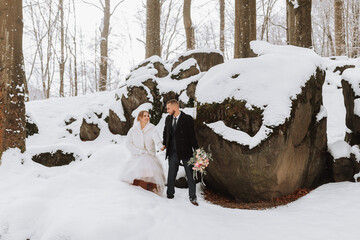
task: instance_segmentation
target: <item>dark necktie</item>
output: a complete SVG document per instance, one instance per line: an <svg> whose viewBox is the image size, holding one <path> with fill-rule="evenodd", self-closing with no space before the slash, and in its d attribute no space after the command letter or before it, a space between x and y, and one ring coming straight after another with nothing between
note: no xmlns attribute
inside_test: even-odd
<svg viewBox="0 0 360 240"><path fill-rule="evenodd" d="M177 122L177 118L175 117L173 118L174 122L173 120L173 126L172 126L174 130L176 130Z"/></svg>

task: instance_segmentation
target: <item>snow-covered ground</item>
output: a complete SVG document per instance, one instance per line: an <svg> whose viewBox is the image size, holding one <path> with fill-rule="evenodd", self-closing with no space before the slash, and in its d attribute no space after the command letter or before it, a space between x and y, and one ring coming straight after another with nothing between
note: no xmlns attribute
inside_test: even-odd
<svg viewBox="0 0 360 240"><path fill-rule="evenodd" d="M109 109L113 109L121 117L122 111L115 95L121 96L123 89L114 91L70 98L55 98L39 101L33 101L26 104L27 113L39 127L39 134L27 138L27 151L23 154L12 148L3 154L0 169L0 240L72 240L165 239L299 239L342 239L357 239L360 235L358 224L360 213L360 184L347 182L326 184L316 189L300 199L286 206L261 211L251 210L228 209L208 203L203 199L201 185L197 186L200 206L196 207L189 203L186 189L176 189L175 199L170 200L139 188L120 181L123 169L127 161L131 161L129 152L124 145L125 137L111 134L105 121ZM345 121L345 110L340 85L341 77L329 68L323 90L328 127L328 143L338 155L347 155L351 150L351 146L342 144L346 130ZM31 161L31 154L59 149L77 154L78 159L67 166L49 168ZM83 117L89 122L96 122L101 130L100 136L94 141L84 142L79 139L79 131ZM166 172L167 166L163 152L159 152L158 157ZM160 134L164 124L163 119L157 127ZM77 120L69 125L64 123L72 118ZM323 65L327 67L329 63L324 59Z"/></svg>
<svg viewBox="0 0 360 240"><path fill-rule="evenodd" d="M129 159L129 153L123 144L124 137L112 135L104 126L100 137L92 142L83 142L77 137L66 132L64 120L71 116L75 118L83 115L90 109L102 109L112 104L115 92L70 98L28 102L26 106L39 127L40 133L29 138L27 142L28 150L37 149L73 146L72 150L83 156L83 160L74 162L67 166L48 168L31 161L28 154L21 154L15 150L10 150L4 153L0 170L0 240L32 239L50 240L149 239L300 239L356 239L360 234L358 220L360 213L360 184L347 182L328 184L318 188L299 200L287 206L261 211L228 209L208 203L202 198L200 185L198 187L199 207L192 206L188 200L186 189L176 189L176 199L169 200L120 181L122 168ZM166 166L163 153L159 153L159 160Z"/></svg>
<svg viewBox="0 0 360 240"><path fill-rule="evenodd" d="M359 236L358 217L360 213L360 184L347 182L328 184L320 187L304 197L287 206L261 211L228 209L205 202L199 193L199 207L192 206L187 199L187 190L177 188L175 199L169 200L137 187L128 185L118 180L122 167L128 156L127 150L120 144L107 146L93 154L91 158L62 167L46 168L31 161L14 150L6 152L3 164L0 169L0 239L62 240L137 239L282 239L355 239ZM22 165L20 158L24 157Z"/></svg>

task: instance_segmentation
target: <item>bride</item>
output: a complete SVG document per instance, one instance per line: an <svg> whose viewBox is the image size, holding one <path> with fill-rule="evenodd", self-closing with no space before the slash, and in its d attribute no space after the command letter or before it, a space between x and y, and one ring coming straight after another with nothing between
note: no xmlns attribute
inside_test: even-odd
<svg viewBox="0 0 360 240"><path fill-rule="evenodd" d="M149 122L150 119L148 111L140 111L138 115L137 120L127 134L126 145L131 153L131 158L123 173L123 181L127 182L153 192L162 196L165 183L165 178L162 166L156 156L155 145L160 149L163 145L155 126Z"/></svg>

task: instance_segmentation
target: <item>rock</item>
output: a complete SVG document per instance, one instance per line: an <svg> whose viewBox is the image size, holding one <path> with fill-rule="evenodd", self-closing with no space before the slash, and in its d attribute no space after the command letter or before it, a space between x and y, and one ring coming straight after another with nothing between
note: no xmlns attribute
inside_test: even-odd
<svg viewBox="0 0 360 240"><path fill-rule="evenodd" d="M114 134L127 135L128 132L131 126L130 125L129 121L121 121L119 117L115 112L110 109L109 111L108 122L109 130Z"/></svg>
<svg viewBox="0 0 360 240"><path fill-rule="evenodd" d="M152 124L157 125L160 121L162 116L163 108L163 104L161 101L162 96L160 95L158 87L156 82L151 80L152 79L148 79L148 80L142 83L151 90L150 91L153 99L152 105L154 106L149 111L151 118L150 120Z"/></svg>
<svg viewBox="0 0 360 240"><path fill-rule="evenodd" d="M333 71L335 74L338 70L339 72L339 74L342 75L345 70L349 68L355 68L355 66L353 65L343 65L345 66L339 66L335 67L335 69Z"/></svg>
<svg viewBox="0 0 360 240"><path fill-rule="evenodd" d="M165 65L161 58L157 56L153 56L145 60L132 69L132 73L142 67L146 67L153 68L157 70L157 74L155 74L155 76L161 78L166 76L170 73L169 72L165 67ZM128 79L130 77L129 75Z"/></svg>
<svg viewBox="0 0 360 240"><path fill-rule="evenodd" d="M197 82L191 82L187 87L180 95L179 98L179 104L181 108L193 108L195 105L195 94ZM182 96L183 95L185 96Z"/></svg>
<svg viewBox="0 0 360 240"><path fill-rule="evenodd" d="M128 88L128 94L126 98L123 94L121 101L121 102L124 109L124 113L125 117L131 126L132 126L134 120L131 113L141 105L145 103L150 102L148 98L148 94L144 87L140 86L132 86Z"/></svg>
<svg viewBox="0 0 360 240"><path fill-rule="evenodd" d="M169 74L169 73L166 68L165 68L163 63L159 62L155 62L154 64L153 62L154 68L158 70L158 72L155 76L160 78L165 77Z"/></svg>
<svg viewBox="0 0 360 240"><path fill-rule="evenodd" d="M186 178L184 177L179 177L181 178L176 179L175 183L175 187L180 188L188 188L188 184Z"/></svg>
<svg viewBox="0 0 360 240"><path fill-rule="evenodd" d="M65 120L65 125L67 126L71 124L76 121L76 119L72 117L67 120Z"/></svg>
<svg viewBox="0 0 360 240"><path fill-rule="evenodd" d="M39 132L39 130L37 126L34 122L30 115L26 114L25 119L26 117L26 138L35 134L38 134Z"/></svg>
<svg viewBox="0 0 360 240"><path fill-rule="evenodd" d="M173 64L172 68L171 72L172 71L179 65L187 60L191 58L194 58L199 66L201 72L207 71L212 67L219 64L223 63L224 61L223 55L219 52L218 51L208 52L194 51L190 51L185 53L178 57L177 61Z"/></svg>
<svg viewBox="0 0 360 240"><path fill-rule="evenodd" d="M31 157L33 161L48 167L61 166L70 164L73 161L75 161L75 153L65 153L61 150L57 150L55 153L51 153L49 152L37 154Z"/></svg>
<svg viewBox="0 0 360 240"><path fill-rule="evenodd" d="M360 144L360 117L354 113L354 109L355 101L356 99L360 98L360 96L356 96L351 84L347 81L345 80L341 80L343 92L346 111L346 124L348 128L352 131L347 137L349 141L350 145Z"/></svg>
<svg viewBox="0 0 360 240"><path fill-rule="evenodd" d="M348 158L339 158L341 159L336 159L333 163L332 169L333 173L333 179L335 182L348 181L354 182L354 174L356 173L354 168L355 168L353 160Z"/></svg>
<svg viewBox="0 0 360 240"><path fill-rule="evenodd" d="M162 94L163 103L164 107L163 109L163 113L164 113L168 112L166 110L166 104L169 100L174 99L178 99L179 97L179 95L172 91L169 92L165 94Z"/></svg>
<svg viewBox="0 0 360 240"><path fill-rule="evenodd" d="M208 187L230 194L237 200L253 202L271 199L293 193L297 189L314 187L320 185L326 174L326 155L327 149L326 122L324 118L318 122L316 117L320 110L322 103L322 85L325 79L325 73L317 68L316 75L311 77L296 99L292 100L291 116L283 124L273 128L271 135L253 148L226 140L214 132L203 123L210 123L222 120L229 127L243 131L252 136L256 134L262 124L262 110L254 107L252 109L246 108L246 102L229 99L219 104L198 104L197 109L197 117L195 121L196 134L200 146L206 149L209 147L213 155L214 161L210 163L205 180Z"/></svg>
<svg viewBox="0 0 360 240"><path fill-rule="evenodd" d="M100 133L100 129L98 126L98 124L88 123L87 123L84 118L81 126L80 129L80 139L83 141L92 141L96 139L98 137Z"/></svg>
<svg viewBox="0 0 360 240"><path fill-rule="evenodd" d="M194 76L200 73L200 71L197 63L195 59L191 58L190 58L177 66L172 72L171 74L171 78L174 79L179 80L188 78L192 76Z"/></svg>

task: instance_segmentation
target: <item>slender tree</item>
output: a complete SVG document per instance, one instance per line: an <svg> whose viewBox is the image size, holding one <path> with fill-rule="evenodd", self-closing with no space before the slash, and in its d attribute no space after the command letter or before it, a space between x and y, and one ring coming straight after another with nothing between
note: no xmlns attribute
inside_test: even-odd
<svg viewBox="0 0 360 240"><path fill-rule="evenodd" d="M65 40L64 21L64 7L63 0L59 0L59 4L60 20L60 43L61 51L59 67L60 79L60 84L59 93L60 97L64 97L64 83L65 63Z"/></svg>
<svg viewBox="0 0 360 240"><path fill-rule="evenodd" d="M254 54L250 48L250 41L256 40L256 0L235 0L235 39L234 54L234 58L244 58L254 56Z"/></svg>
<svg viewBox="0 0 360 240"><path fill-rule="evenodd" d="M195 37L194 28L192 24L191 15L191 0L184 0L183 11L183 18L186 36L187 48L187 50L195 49Z"/></svg>
<svg viewBox="0 0 360 240"><path fill-rule="evenodd" d="M221 0L219 1L220 5L220 49L224 54L225 50L225 0Z"/></svg>
<svg viewBox="0 0 360 240"><path fill-rule="evenodd" d="M22 36L23 32L22 0L1 0L0 3L0 159L3 152L4 151L9 148L18 148L25 152L25 106L24 102L25 92L24 86L25 80L25 74L23 68Z"/></svg>
<svg viewBox="0 0 360 240"><path fill-rule="evenodd" d="M113 9L111 11L111 5L110 7L111 0L99 0L101 7L100 7L95 4L91 2L85 1L83 0L83 2L94 6L99 9L103 12L103 17L102 22L100 28L101 35L100 44L100 74L99 87L99 91L106 91L107 84L108 62L108 42L110 31L110 19L113 14L121 3L125 1L123 0L119 0Z"/></svg>
<svg viewBox="0 0 360 240"><path fill-rule="evenodd" d="M160 21L161 9L160 0L147 0L147 8L146 29L146 58L150 57L154 55L161 56L160 37Z"/></svg>
<svg viewBox="0 0 360 240"><path fill-rule="evenodd" d="M360 3L359 1L355 1L352 6L353 22L353 27L352 31L353 33L353 37L352 52L351 57L359 57L360 55L360 13Z"/></svg>

